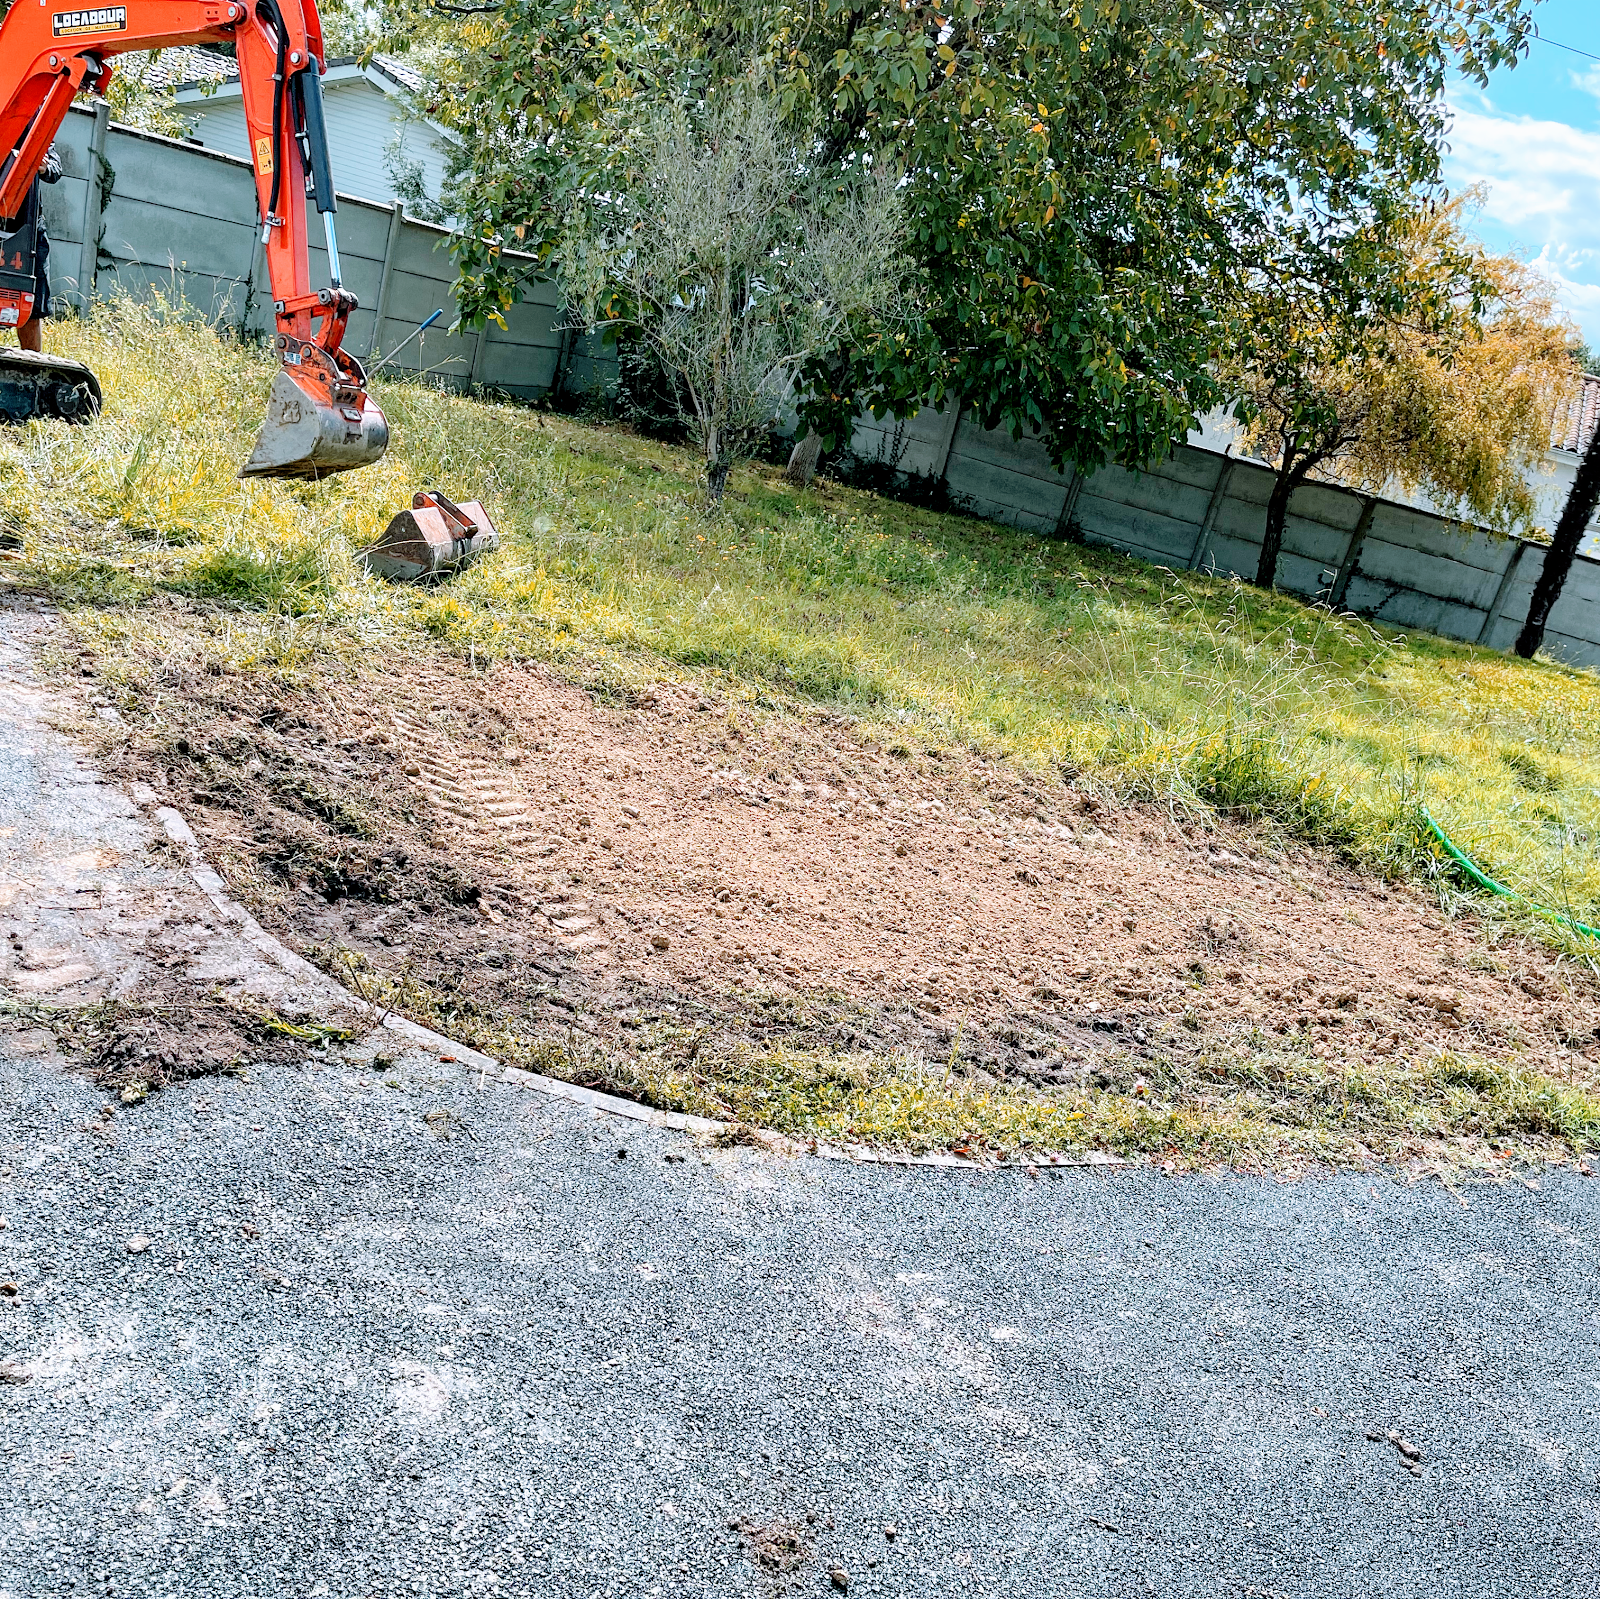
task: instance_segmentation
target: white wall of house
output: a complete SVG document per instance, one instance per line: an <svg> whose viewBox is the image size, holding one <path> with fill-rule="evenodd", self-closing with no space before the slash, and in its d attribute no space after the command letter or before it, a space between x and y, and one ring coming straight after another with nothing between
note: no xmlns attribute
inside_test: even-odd
<svg viewBox="0 0 1600 1599"><path fill-rule="evenodd" d="M1538 506L1534 522L1548 533L1553 531L1563 508L1580 458L1577 453L1553 447L1546 455L1542 468L1534 477L1533 486ZM1201 418L1201 426L1189 435L1189 444L1205 449L1237 453L1240 430L1230 415L1220 409ZM1383 498L1441 516L1450 514L1423 492L1407 492L1399 484L1390 484L1384 489ZM1580 548L1584 554L1600 558L1600 514L1598 514Z"/></svg>
<svg viewBox="0 0 1600 1599"><path fill-rule="evenodd" d="M448 152L446 137L430 124L409 115L405 104L370 81L357 67L333 67L323 78L323 95L335 186L339 192L380 203L391 203L396 197L390 166L396 151L421 168L424 188L435 199L442 185ZM237 83L227 84L208 97L191 90L177 96L183 112L194 119L191 136L205 148L247 159L249 155L243 109Z"/></svg>

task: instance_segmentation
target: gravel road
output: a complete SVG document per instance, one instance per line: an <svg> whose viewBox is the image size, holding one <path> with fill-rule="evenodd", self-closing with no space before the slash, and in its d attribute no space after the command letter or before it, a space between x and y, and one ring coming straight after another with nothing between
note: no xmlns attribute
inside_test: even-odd
<svg viewBox="0 0 1600 1599"><path fill-rule="evenodd" d="M1462 1191L1352 1176L1293 1184L1075 1171L1038 1177L889 1169L712 1147L485 1078L381 1036L292 1066L182 1084L126 1107L67 1071L43 1034L12 1029L0 1050L0 1596L517 1596L855 1594L905 1595L1580 1596L1600 1578L1600 1377L1595 1300L1600 1184L1571 1174ZM63 887L37 864L76 843L137 902L152 828L118 796L85 803L86 775L58 734L0 699L0 923L25 930ZM115 917L95 930L101 968L115 966ZM1423 1454L1417 1475L1384 1438L1391 1428Z"/></svg>

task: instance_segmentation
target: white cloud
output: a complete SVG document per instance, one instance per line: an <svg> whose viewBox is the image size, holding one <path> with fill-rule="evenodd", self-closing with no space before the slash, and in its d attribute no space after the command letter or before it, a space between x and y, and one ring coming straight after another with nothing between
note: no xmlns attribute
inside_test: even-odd
<svg viewBox="0 0 1600 1599"><path fill-rule="evenodd" d="M1543 254L1532 262L1554 285L1565 308L1586 331L1587 341L1593 345L1600 345L1600 283L1578 281L1567 276Z"/></svg>
<svg viewBox="0 0 1600 1599"><path fill-rule="evenodd" d="M1498 113L1488 101L1480 98L1455 106L1445 173L1454 190L1479 182L1488 192L1481 217L1517 241L1559 288L1567 308L1584 327L1591 342L1600 342L1600 135L1558 122Z"/></svg>

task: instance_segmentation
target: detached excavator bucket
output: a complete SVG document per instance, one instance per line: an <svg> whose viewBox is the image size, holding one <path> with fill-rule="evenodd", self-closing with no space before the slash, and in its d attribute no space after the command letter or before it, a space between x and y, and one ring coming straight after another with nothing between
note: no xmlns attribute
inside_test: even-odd
<svg viewBox="0 0 1600 1599"><path fill-rule="evenodd" d="M267 412L250 458L240 472L240 477L290 477L317 478L369 465L380 459L387 447L389 435L384 415L360 387L351 386L339 373L337 382L317 381L324 375L313 370L308 359L306 374L280 368L270 391Z"/></svg>
<svg viewBox="0 0 1600 1599"><path fill-rule="evenodd" d="M392 581L414 582L450 575L498 544L498 532L480 503L472 500L459 506L434 490L418 492L411 508L396 515L376 543L359 553L367 571Z"/></svg>

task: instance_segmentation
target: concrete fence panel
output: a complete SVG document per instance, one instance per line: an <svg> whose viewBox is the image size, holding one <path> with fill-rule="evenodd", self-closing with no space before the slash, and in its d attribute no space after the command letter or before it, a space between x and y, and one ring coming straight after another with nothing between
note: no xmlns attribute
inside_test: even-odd
<svg viewBox="0 0 1600 1599"><path fill-rule="evenodd" d="M56 141L65 177L45 190L45 219L52 243L50 269L53 292L71 306L120 289L140 298L180 299L217 325L249 337L267 336L274 326L249 163L213 150L107 123L103 109L74 106ZM447 231L418 221L391 207L340 194L337 221L343 282L361 302L346 330L346 348L368 360L395 347L437 308L445 312L440 322L402 351L393 367L459 388L486 387L534 400L557 386L580 392L615 386L616 359L598 338L568 332L552 285L541 283L506 315L507 325L450 334L458 313ZM310 266L314 285L329 281L321 227L313 215Z"/></svg>
<svg viewBox="0 0 1600 1599"><path fill-rule="evenodd" d="M1224 576L1254 578L1274 476L1266 466L1194 444L1180 445L1168 459L1141 473L1109 465L1082 478L1053 470L1041 441L979 428L969 416L929 409L901 422L859 418L851 446L858 458L897 466L908 476L942 481L953 503L975 514L1034 531L1059 532L1179 570L1196 568ZM1290 498L1277 586L1307 598L1319 598L1397 630L1426 630L1453 639L1508 649L1523 622L1543 558L1543 547L1409 506L1325 483L1307 483ZM1600 562L1581 554L1551 620L1546 647L1550 654L1575 666L1600 666Z"/></svg>

